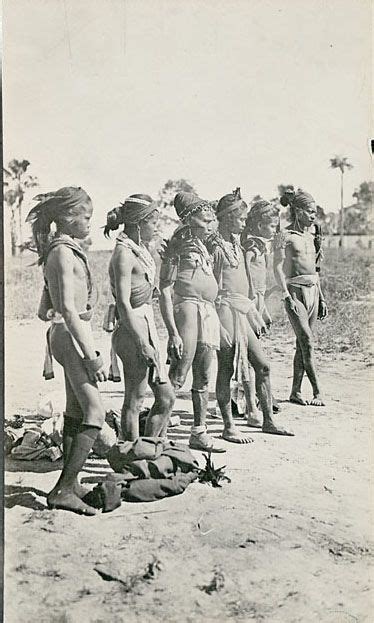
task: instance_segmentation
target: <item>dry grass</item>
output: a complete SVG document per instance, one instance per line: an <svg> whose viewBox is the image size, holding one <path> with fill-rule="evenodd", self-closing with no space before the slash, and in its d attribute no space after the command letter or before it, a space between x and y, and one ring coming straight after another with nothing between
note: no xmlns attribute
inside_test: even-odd
<svg viewBox="0 0 374 623"><path fill-rule="evenodd" d="M371 267L373 260L369 251L356 249L339 252L337 249L327 249L321 275L324 293L329 307L329 320L318 323L317 340L317 348L326 353L335 353L354 350L365 355L369 353L370 339L371 302L370 297ZM35 265L35 254L25 253L20 258L9 260L6 272L6 318L14 320L26 320L35 317L43 283L41 269ZM89 254L90 263L99 294L94 323L96 328L100 328L107 305L111 300L107 275L110 252L104 251L96 251ZM280 302L272 296L271 303L274 322L273 331L274 337L293 334ZM161 332L165 335L165 329L156 306L157 323Z"/></svg>

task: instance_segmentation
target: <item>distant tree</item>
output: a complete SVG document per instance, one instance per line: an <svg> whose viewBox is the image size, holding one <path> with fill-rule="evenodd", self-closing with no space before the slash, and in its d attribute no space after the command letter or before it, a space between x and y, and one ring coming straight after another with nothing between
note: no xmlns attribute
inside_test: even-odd
<svg viewBox="0 0 374 623"><path fill-rule="evenodd" d="M358 234L373 233L373 215L374 193L374 183L365 181L361 183L359 188L352 195L357 201L344 209L345 230L347 233Z"/></svg>
<svg viewBox="0 0 374 623"><path fill-rule="evenodd" d="M20 250L20 246L23 242L23 223L22 206L25 193L27 189L38 185L38 181L36 177L27 174L27 170L30 164L28 160L21 160L13 159L8 164L7 168L3 168L4 174L4 185L6 189L4 193L4 199L6 204L10 210L10 222L11 250L12 256L16 256Z"/></svg>
<svg viewBox="0 0 374 623"><path fill-rule="evenodd" d="M182 191L187 192L196 193L194 186L188 181L183 178L177 180L173 180L169 179L164 185L162 189L159 193L159 202L162 207L172 206L173 204L174 198L177 193Z"/></svg>
<svg viewBox="0 0 374 623"><path fill-rule="evenodd" d="M357 203L364 205L369 208L372 208L374 204L374 182L370 181L365 181L360 184L359 189L356 189L352 196L356 199Z"/></svg>
<svg viewBox="0 0 374 623"><path fill-rule="evenodd" d="M341 183L340 189L341 191L340 220L340 237L339 246L342 247L343 246L344 228L344 194L343 196L344 188L344 175L345 171L353 168L353 165L349 163L347 157L339 156L335 156L330 159L330 167L334 169L340 169L341 179L340 177Z"/></svg>

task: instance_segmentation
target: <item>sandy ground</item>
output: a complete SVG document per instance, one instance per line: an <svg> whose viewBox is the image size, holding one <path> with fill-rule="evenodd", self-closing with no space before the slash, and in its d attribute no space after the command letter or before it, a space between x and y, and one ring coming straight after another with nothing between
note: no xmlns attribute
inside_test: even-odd
<svg viewBox="0 0 374 623"><path fill-rule="evenodd" d="M5 623L93 622L161 622L265 621L271 623L353 623L373 620L372 579L373 546L370 531L369 486L371 441L368 383L371 369L359 358L346 353L337 358L318 359L327 403L326 408L298 407L285 402L279 420L295 432L296 438L276 438L251 429L253 443L243 448L222 442L228 453L214 456L216 466L226 464L231 483L217 489L194 483L180 496L149 504L123 504L114 513L88 518L46 509L45 497L59 475L59 465L44 462L32 463L8 461L6 468L6 548ZM63 410L62 380L60 370L53 381L44 382L41 376L45 328L35 321L22 324L9 324L7 336L7 415L34 411L39 395L50 394L57 410ZM270 341L274 394L283 401L289 393L293 344L291 337L281 344ZM186 442L191 421L191 404L187 394L176 402L183 423L170 436ZM82 473L82 482L95 483L111 469L104 460L90 459ZM101 386L106 406L120 407L121 399L118 384L106 383ZM153 579L147 581L140 579L151 560L161 561ZM100 564L122 581L106 581L94 570ZM108 337L101 332L97 337L102 352L108 354ZM219 437L221 422L210 418L209 429ZM130 577L139 579L129 591L128 582ZM238 420L241 430L249 430ZM203 466L202 454L196 453Z"/></svg>

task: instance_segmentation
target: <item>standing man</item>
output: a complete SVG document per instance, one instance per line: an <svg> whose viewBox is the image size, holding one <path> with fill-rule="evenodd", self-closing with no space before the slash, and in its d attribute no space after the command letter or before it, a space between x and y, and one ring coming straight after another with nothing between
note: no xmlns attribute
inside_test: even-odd
<svg viewBox="0 0 374 623"><path fill-rule="evenodd" d="M154 402L147 417L145 428L145 436L164 437L174 402L174 392L167 375L166 367L161 361L158 336L153 313L152 300L155 287L156 266L148 248L156 229L159 214L157 204L148 195L134 194L127 198L123 204L108 213L104 234L108 235L110 231L118 229L121 224L124 228L117 237L116 244L112 254L109 269L111 289L116 302L117 321L112 338L113 349L122 361L125 381L125 392L121 422L122 432L124 440L135 441L139 436L139 415L149 384L154 395Z"/></svg>
<svg viewBox="0 0 374 623"><path fill-rule="evenodd" d="M257 314L254 302L247 297L249 292L244 254L238 239L245 225L247 206L240 196L240 190L238 187L234 192L221 198L217 206L218 231L207 244L214 260L214 273L219 287L219 291L216 304L221 326L221 346L218 356L218 370L216 388L217 398L225 425L223 436L226 440L245 444L249 440L237 432L232 419L230 383L232 378L243 385L247 400L249 400L250 383L249 362L254 369L256 389L263 415L262 432L279 435L293 435L276 426L272 418L272 397L270 385L270 368L249 319ZM260 422L254 424L261 426Z"/></svg>
<svg viewBox="0 0 374 623"><path fill-rule="evenodd" d="M215 226L215 215L210 202L201 199L192 193L180 192L174 198L174 205L181 223L167 245L163 257L160 274L160 308L169 335L168 352L171 362L169 376L174 389L178 391L184 384L188 373L192 366L192 396L194 423L191 429L189 445L192 449L207 451L224 452L223 449L215 447L213 440L207 433L206 422L209 394L209 382L211 366L215 350L219 349L220 337L219 320L216 313L215 304L218 288L213 272L213 262L203 241L212 233Z"/></svg>
<svg viewBox="0 0 374 623"><path fill-rule="evenodd" d="M107 380L101 354L96 351L90 323L92 317L95 296L90 267L80 244L89 234L93 208L91 199L81 187L63 187L56 191L36 196L38 203L30 212L26 220L31 223L33 235L39 257L39 263L43 268L45 285L38 313L40 319L52 321L47 333L47 345L45 365L43 374L46 379L53 378L52 355L64 369L66 403L63 432L63 469L57 482L47 496L47 507L67 510L88 516L96 514L96 510L82 500L87 492L79 483L78 477L105 421L105 411L98 388L98 382ZM51 227L54 222L56 230L53 235Z"/></svg>
<svg viewBox="0 0 374 623"><path fill-rule="evenodd" d="M314 357L313 334L317 319L327 317L328 311L322 292L318 272L318 266L320 251L320 240L316 239L318 233L315 227L310 231L315 223L317 211L315 201L311 195L300 190L296 191L288 190L281 198L281 204L285 206L290 205L291 224L285 229L276 235L274 249L274 267L275 277L282 290L285 307L296 337L296 349L293 366L293 382L290 398L290 402L302 405L324 406L317 377ZM301 387L305 371L312 386L313 397L310 402L304 400L301 394Z"/></svg>

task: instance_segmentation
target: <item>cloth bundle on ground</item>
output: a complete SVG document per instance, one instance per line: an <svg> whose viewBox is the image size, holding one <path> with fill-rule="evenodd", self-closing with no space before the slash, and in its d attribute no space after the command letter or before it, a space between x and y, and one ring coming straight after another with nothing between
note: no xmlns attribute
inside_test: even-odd
<svg viewBox="0 0 374 623"><path fill-rule="evenodd" d="M149 502L182 493L192 481L198 477L199 464L186 446L172 442L166 442L159 438L147 437L141 437L133 442L119 442L107 453L107 459L115 473L108 475L105 481L101 483L85 497L85 501L96 508L102 508L104 512L109 512L120 506L122 500L130 502Z"/></svg>
<svg viewBox="0 0 374 623"><path fill-rule="evenodd" d="M47 459L52 461L56 461L62 457L62 435L64 422L64 418L63 414L56 414L52 419L52 417L40 424L25 424L23 420L22 426L18 426L18 421L14 419L20 416L15 416L12 421L8 419L5 423L4 445L5 455L11 455L12 458L19 460L27 460L29 461ZM105 458L111 447L116 443L119 429L118 418L116 423L117 427L113 424L113 411L107 411L107 419L94 443L92 450L99 458Z"/></svg>
<svg viewBox="0 0 374 623"><path fill-rule="evenodd" d="M54 462L62 457L62 453L59 447L58 441L51 435L47 435L40 427L34 427L27 430L25 430L21 440L15 445L11 451L11 455L13 459L26 460L35 460L48 459Z"/></svg>

